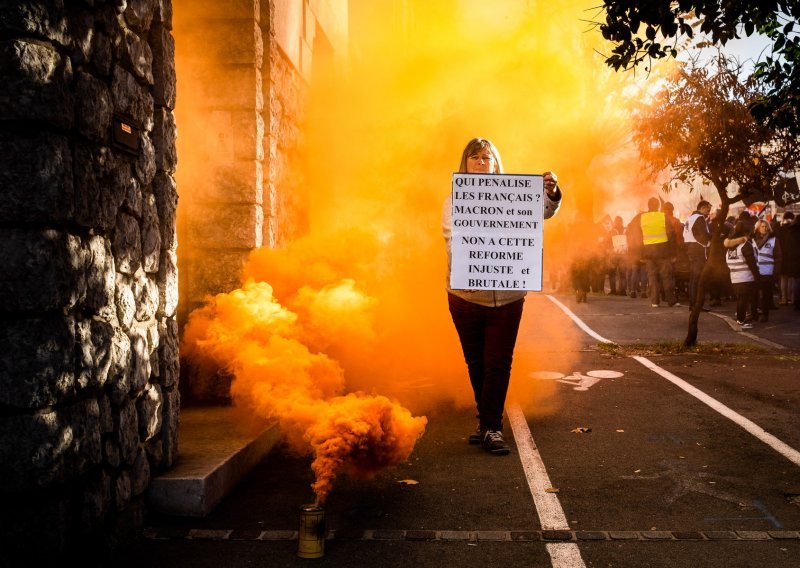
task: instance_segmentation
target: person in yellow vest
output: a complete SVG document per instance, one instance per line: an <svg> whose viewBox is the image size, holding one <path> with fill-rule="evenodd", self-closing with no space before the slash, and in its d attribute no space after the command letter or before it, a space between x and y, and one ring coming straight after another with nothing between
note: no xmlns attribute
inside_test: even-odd
<svg viewBox="0 0 800 568"><path fill-rule="evenodd" d="M648 212L640 213L632 222L633 228L642 245L641 256L645 262L648 279L648 294L652 307L659 307L662 292L669 306L679 306L673 285L672 268L677 252L675 241L674 228L667 218L664 212L659 211L659 198L653 197L648 200Z"/></svg>

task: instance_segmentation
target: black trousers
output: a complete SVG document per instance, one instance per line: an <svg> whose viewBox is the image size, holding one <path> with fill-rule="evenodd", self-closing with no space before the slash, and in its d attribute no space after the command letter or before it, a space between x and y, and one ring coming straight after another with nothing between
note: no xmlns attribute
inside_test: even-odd
<svg viewBox="0 0 800 568"><path fill-rule="evenodd" d="M694 251L688 254L690 266L690 277L688 289L689 297L689 304L691 308L694 305L701 274L706 262L705 253L704 252L698 253ZM706 299L704 297L700 304L702 305Z"/></svg>
<svg viewBox="0 0 800 568"><path fill-rule="evenodd" d="M499 307L487 307L469 302L448 293L449 309L459 337L478 411L479 426L481 430L502 430L502 416L509 383L513 353L525 298Z"/></svg>
<svg viewBox="0 0 800 568"><path fill-rule="evenodd" d="M774 280L773 275L761 275L758 280L756 294L756 302L757 306L761 311L763 319L768 319L769 311L773 308ZM756 312L752 311L754 319L756 316Z"/></svg>
<svg viewBox="0 0 800 568"><path fill-rule="evenodd" d="M732 283L732 289L737 299L736 316L737 322L743 322L745 321L747 309L753 305L753 301L755 290L755 282L743 282L741 283ZM756 314L751 314L754 319L756 318Z"/></svg>

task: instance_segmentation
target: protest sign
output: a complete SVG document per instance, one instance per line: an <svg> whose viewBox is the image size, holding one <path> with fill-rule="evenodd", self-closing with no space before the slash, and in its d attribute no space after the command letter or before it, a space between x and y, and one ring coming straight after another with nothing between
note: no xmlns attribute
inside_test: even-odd
<svg viewBox="0 0 800 568"><path fill-rule="evenodd" d="M542 291L542 248L544 201L543 176L514 174L476 174L454 173L452 184L452 227L450 288L462 290L503 290Z"/></svg>
<svg viewBox="0 0 800 568"><path fill-rule="evenodd" d="M628 252L627 241L627 236L623 234L621 235L612 235L612 245L614 253L623 254Z"/></svg>

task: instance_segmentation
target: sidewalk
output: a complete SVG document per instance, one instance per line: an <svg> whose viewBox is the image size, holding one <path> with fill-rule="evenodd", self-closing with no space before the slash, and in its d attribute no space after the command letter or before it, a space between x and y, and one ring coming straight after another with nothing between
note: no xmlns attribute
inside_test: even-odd
<svg viewBox="0 0 800 568"><path fill-rule="evenodd" d="M631 298L624 296L589 294L587 303L577 304L573 295L552 294L589 325L597 325L596 330L602 334L600 328L610 326L614 331L614 336L609 338L621 344L654 343L665 341L684 341L688 330L689 310L687 305L669 307L663 302L659 308L653 308L647 298ZM757 344L769 349L784 350L800 350L800 311L795 311L792 306L778 306L769 314L770 322L754 322L752 329L742 331L735 321L735 302L728 301L708 312L702 312L698 324L698 343Z"/></svg>

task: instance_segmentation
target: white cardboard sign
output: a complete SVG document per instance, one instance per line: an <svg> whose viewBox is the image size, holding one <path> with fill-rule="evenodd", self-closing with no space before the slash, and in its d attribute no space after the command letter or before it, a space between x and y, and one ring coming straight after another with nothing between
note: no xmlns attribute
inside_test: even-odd
<svg viewBox="0 0 800 568"><path fill-rule="evenodd" d="M460 290L503 290L542 291L542 254L544 199L543 176L518 174L476 174L454 173L452 183L452 227L450 288Z"/></svg>

